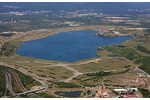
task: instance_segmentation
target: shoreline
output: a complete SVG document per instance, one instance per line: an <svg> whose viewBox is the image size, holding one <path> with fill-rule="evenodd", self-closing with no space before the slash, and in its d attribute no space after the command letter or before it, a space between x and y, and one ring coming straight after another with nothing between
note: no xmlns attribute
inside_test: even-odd
<svg viewBox="0 0 150 100"><path fill-rule="evenodd" d="M107 26L101 25L99 26L95 25L91 25L93 26L88 26L72 27L63 28L47 29L42 29L29 31L21 34L16 34L19 36L15 36L14 41L18 41L19 43L19 45L17 44L18 45L16 49L15 47L14 55L21 56L21 55L16 54L17 49L21 46L22 42L33 41L31 40L36 40L44 38L47 38L52 35L58 34L63 32L76 31L92 30L95 31L101 31L101 32L109 30L115 27L116 26L110 26L112 25ZM45 59L39 59L42 60L47 60ZM129 40L124 41L123 43L127 41ZM23 56L21 57L25 57L27 56ZM54 60L49 60L52 61ZM74 61L77 62L79 61ZM30 58L32 58L31 56ZM36 57L35 59L37 59ZM86 60L85 58L84 60ZM72 63L74 63L73 61Z"/></svg>
<svg viewBox="0 0 150 100"><path fill-rule="evenodd" d="M67 63L73 63L73 62L76 62L84 59L80 59L76 61L63 61L63 62L67 62ZM95 49L96 52L95 52L95 55L96 57L100 57L97 55L97 51L96 51L98 47L99 48L100 47L103 47L99 45L99 46L97 46L97 48ZM40 57L34 57L34 56L31 56L32 58L35 58L35 59L40 59ZM123 41L121 43L123 43L128 40L131 40L131 38L128 38L127 40ZM51 60L51 59L44 59L43 57L41 60ZM22 56L18 53L16 55ZM53 61L59 61L59 60L53 60ZM123 39L125 37L126 38L126 36L123 36ZM80 30L80 31L84 31L84 30ZM91 30L87 30L87 31L91 31ZM26 57L30 57L30 56L26 56ZM90 58L86 58L86 59L90 59ZM67 32L70 32L70 31L67 31ZM62 33L65 33L65 32L62 32ZM42 39L45 39L45 38L42 38ZM31 40L31 41L34 41L34 40ZM117 43L117 44L120 44L120 43ZM92 58L95 58L95 57L92 57ZM111 38L110 36L109 38ZM78 31L75 31L78 32ZM49 38L49 37L46 37ZM116 44L113 44L116 45ZM92 30L93 31L93 30ZM59 33L60 34L60 33ZM76 34L76 33L75 34ZM121 36L120 36L121 37ZM132 39L133 39L133 38ZM39 40L40 40L40 39ZM29 45L29 44L28 45ZM108 45L109 46L109 45ZM17 52L17 51L16 51ZM61 60L60 61L61 61Z"/></svg>

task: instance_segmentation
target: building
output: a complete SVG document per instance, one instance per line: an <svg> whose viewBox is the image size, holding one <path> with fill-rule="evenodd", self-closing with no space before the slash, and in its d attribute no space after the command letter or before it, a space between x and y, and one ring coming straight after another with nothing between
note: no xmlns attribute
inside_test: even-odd
<svg viewBox="0 0 150 100"><path fill-rule="evenodd" d="M105 87L103 87L101 93L103 95L107 95L107 92Z"/></svg>
<svg viewBox="0 0 150 100"><path fill-rule="evenodd" d="M100 93L96 93L96 96L99 97L100 95Z"/></svg>
<svg viewBox="0 0 150 100"><path fill-rule="evenodd" d="M127 90L125 89L114 89L115 92L123 93L127 93Z"/></svg>
<svg viewBox="0 0 150 100"><path fill-rule="evenodd" d="M124 95L120 95L124 98L138 98L140 97L134 94L126 94Z"/></svg>
<svg viewBox="0 0 150 100"><path fill-rule="evenodd" d="M111 98L118 98L119 96L119 95L112 93L110 95Z"/></svg>

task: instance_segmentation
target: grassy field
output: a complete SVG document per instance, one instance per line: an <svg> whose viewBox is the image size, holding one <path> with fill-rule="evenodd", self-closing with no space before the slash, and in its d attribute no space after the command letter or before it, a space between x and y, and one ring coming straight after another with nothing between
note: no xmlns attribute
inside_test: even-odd
<svg viewBox="0 0 150 100"><path fill-rule="evenodd" d="M91 62L86 64L74 65L69 66L71 67L79 71L80 72L84 72L82 73L87 72L93 72L102 71L115 70L119 70L120 69L121 70L127 65L133 66L126 60L118 57L111 58L109 57L110 58L105 58L96 62Z"/></svg>
<svg viewBox="0 0 150 100"><path fill-rule="evenodd" d="M137 86L137 87L141 84L139 83L129 83L131 79L135 79L136 75L136 73L139 73L137 72L129 71L129 72L118 74L111 75L107 75L102 77L97 76L93 76L81 75L75 78L70 82L72 82L86 86L91 86L89 87L94 86L102 85L104 82L106 86L114 86L112 85L116 86L114 85L119 86Z"/></svg>
<svg viewBox="0 0 150 100"><path fill-rule="evenodd" d="M71 82L75 83L86 86L93 87L91 86L96 86L102 84L103 78L99 77L91 76L81 75L77 77L72 80Z"/></svg>
<svg viewBox="0 0 150 100"><path fill-rule="evenodd" d="M36 67L32 67L32 71L38 75L42 77L44 77L56 79L62 79L63 80L68 78L73 75L73 72L67 69L62 67L63 66L58 67L60 66L57 66L53 67L42 67L44 68Z"/></svg>

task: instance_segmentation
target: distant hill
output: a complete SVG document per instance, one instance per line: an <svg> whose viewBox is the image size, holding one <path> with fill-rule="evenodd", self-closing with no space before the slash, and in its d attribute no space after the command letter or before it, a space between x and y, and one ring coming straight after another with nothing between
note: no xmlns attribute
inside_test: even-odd
<svg viewBox="0 0 150 100"><path fill-rule="evenodd" d="M34 11L41 10L47 10L56 11L63 10L68 11L81 10L85 9L83 10L89 10L93 9L97 12L108 13L127 13L128 9L150 9L150 2L46 2L40 3L42 2L1 2L0 5L0 12L15 11L26 11L30 10ZM5 8L2 6L4 5L18 6L20 7L19 9Z"/></svg>

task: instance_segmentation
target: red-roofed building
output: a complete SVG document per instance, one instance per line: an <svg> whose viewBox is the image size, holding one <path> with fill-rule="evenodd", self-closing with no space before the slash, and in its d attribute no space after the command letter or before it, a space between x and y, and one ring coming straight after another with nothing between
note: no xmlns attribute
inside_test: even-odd
<svg viewBox="0 0 150 100"><path fill-rule="evenodd" d="M126 94L121 96L123 96L123 98L138 98L138 96L134 94Z"/></svg>
<svg viewBox="0 0 150 100"><path fill-rule="evenodd" d="M110 95L111 98L118 98L119 96L119 95L112 93Z"/></svg>
<svg viewBox="0 0 150 100"><path fill-rule="evenodd" d="M103 95L107 95L107 92L105 88L102 88L101 94Z"/></svg>

